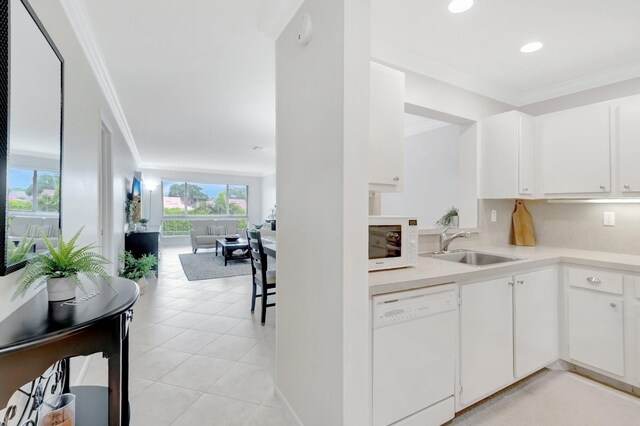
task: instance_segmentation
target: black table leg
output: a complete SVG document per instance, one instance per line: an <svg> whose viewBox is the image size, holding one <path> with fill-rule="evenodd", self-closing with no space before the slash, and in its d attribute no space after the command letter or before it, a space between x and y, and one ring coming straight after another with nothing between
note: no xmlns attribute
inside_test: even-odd
<svg viewBox="0 0 640 426"><path fill-rule="evenodd" d="M108 361L108 382L109 386L108 395L108 408L109 426L126 426L128 423L121 422L123 416L122 397L122 366L122 341L118 338L117 346L117 350L110 354ZM118 332L118 337L121 335Z"/></svg>
<svg viewBox="0 0 640 426"><path fill-rule="evenodd" d="M121 381L122 385L121 398L122 403L121 408L122 415L121 418L121 426L129 426L130 420L130 408L128 392L129 394L129 333L127 333L122 343L121 362Z"/></svg>

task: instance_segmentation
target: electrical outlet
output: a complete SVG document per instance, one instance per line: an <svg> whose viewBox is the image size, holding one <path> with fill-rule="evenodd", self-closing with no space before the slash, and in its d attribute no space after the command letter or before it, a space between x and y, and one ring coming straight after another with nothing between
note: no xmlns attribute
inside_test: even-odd
<svg viewBox="0 0 640 426"><path fill-rule="evenodd" d="M492 210L491 213L491 222L493 223L497 222L497 210Z"/></svg>
<svg viewBox="0 0 640 426"><path fill-rule="evenodd" d="M605 210L604 215L604 226L615 226L615 212L606 212Z"/></svg>

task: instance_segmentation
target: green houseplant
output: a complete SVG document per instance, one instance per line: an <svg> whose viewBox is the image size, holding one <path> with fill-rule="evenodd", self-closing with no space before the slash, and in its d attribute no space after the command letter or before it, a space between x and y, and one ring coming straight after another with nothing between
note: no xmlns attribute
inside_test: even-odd
<svg viewBox="0 0 640 426"><path fill-rule="evenodd" d="M103 278L110 286L111 280L104 266L111 263L102 256L92 251L96 246L90 245L78 247L75 244L83 229L82 228L66 243L61 234L58 239L58 246L54 247L43 232L41 237L48 251L30 259L18 283L18 287L11 300L15 300L19 296L24 296L29 288L33 285L39 286L46 282L50 301L60 301L74 298L76 286L86 293L84 286L80 280L79 275L85 276L99 287L99 279Z"/></svg>
<svg viewBox="0 0 640 426"><path fill-rule="evenodd" d="M7 240L7 265L13 265L27 258L28 253L30 252L35 238L25 236L16 244L12 241Z"/></svg>
<svg viewBox="0 0 640 426"><path fill-rule="evenodd" d="M447 210L443 216L436 222L436 225L458 227L458 219L459 209L453 206Z"/></svg>
<svg viewBox="0 0 640 426"><path fill-rule="evenodd" d="M157 259L155 255L151 254L146 254L137 259L133 255L130 251L126 251L121 254L120 259L122 266L119 272L119 276L125 278L136 281L149 275L152 269L157 263Z"/></svg>

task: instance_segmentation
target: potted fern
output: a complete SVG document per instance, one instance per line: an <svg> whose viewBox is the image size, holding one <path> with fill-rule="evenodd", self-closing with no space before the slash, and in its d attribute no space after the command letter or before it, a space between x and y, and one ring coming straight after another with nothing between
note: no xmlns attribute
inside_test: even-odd
<svg viewBox="0 0 640 426"><path fill-rule="evenodd" d="M155 255L151 254L145 254L136 259L130 251L126 251L121 254L120 259L122 266L119 272L119 276L125 278L135 281L139 286L142 291L145 288L147 284L146 278L157 263L157 259Z"/></svg>
<svg viewBox="0 0 640 426"><path fill-rule="evenodd" d="M97 286L99 286L99 279L103 278L110 286L111 280L105 268L110 262L102 256L92 251L96 246L90 245L76 248L75 244L83 229L82 228L66 243L61 234L58 240L58 246L54 247L43 232L41 237L48 251L30 259L18 283L18 287L12 298L13 301L19 296L24 296L30 287L34 285L39 286L46 282L50 302L69 300L75 298L76 286L86 293L84 286L80 280L79 275L85 276Z"/></svg>

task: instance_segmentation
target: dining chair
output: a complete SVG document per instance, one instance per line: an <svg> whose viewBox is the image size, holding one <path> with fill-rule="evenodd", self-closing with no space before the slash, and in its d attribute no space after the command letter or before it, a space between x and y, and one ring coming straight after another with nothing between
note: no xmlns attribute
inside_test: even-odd
<svg viewBox="0 0 640 426"><path fill-rule="evenodd" d="M256 298L260 297L262 302L261 309L261 324L265 326L266 316L266 308L275 306L275 303L268 303L268 297L276 294L275 290L269 294L269 290L276 288L276 270L268 270L268 257L264 251L261 235L259 230L247 230L247 238L249 245L252 270L252 290L251 313L255 311ZM259 285L261 289L261 294L257 294L257 288Z"/></svg>

